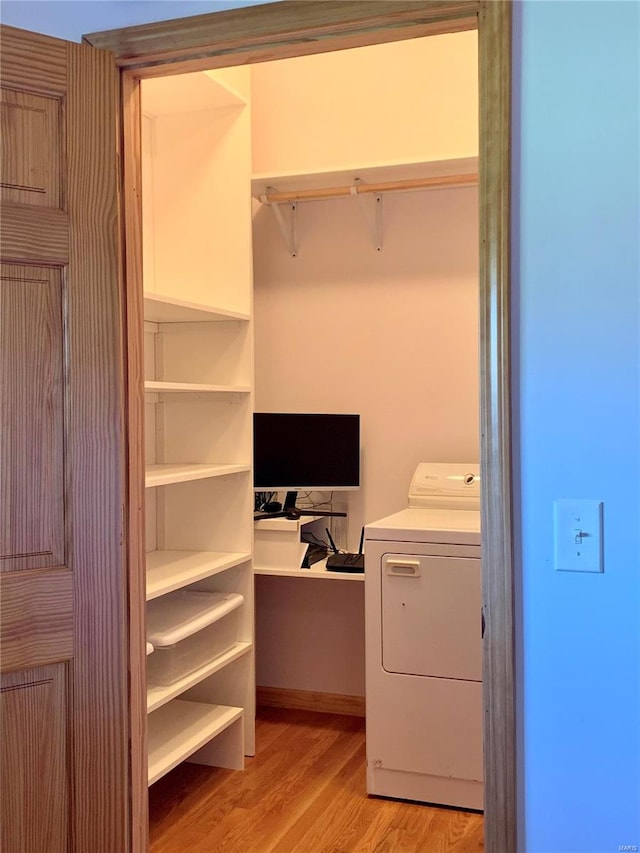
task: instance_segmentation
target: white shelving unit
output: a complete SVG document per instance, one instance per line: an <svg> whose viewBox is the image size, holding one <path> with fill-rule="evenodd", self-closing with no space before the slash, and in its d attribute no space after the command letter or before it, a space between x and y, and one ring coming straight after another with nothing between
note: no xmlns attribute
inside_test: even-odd
<svg viewBox="0 0 640 853"><path fill-rule="evenodd" d="M250 90L247 67L142 81L142 165L145 364L145 411L147 599L171 611L182 589L242 595L234 616L235 644L203 663L193 656L181 677L183 661L188 663L191 649L175 658L172 678L166 679L160 650L155 650L148 674L165 683L147 683L149 785L184 760L241 770L245 754L254 754L255 691L253 625L251 432L253 403L253 362L250 161L250 116L245 95ZM207 642L201 642L199 654L206 658ZM189 155L185 157L185 140L189 140Z"/></svg>
<svg viewBox="0 0 640 853"><path fill-rule="evenodd" d="M242 718L243 708L174 700L150 715L148 728L149 770L149 784L152 784L184 760L193 754ZM241 731L237 733L241 743Z"/></svg>

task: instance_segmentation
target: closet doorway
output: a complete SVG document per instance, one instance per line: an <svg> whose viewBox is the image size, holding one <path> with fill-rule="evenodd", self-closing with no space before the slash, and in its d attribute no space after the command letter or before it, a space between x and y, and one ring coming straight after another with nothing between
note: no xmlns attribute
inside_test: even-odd
<svg viewBox="0 0 640 853"><path fill-rule="evenodd" d="M130 324L127 351L132 398L130 409L130 445L142 438L135 397L141 378L141 304L138 188L139 138L139 79L315 53L440 33L478 29L480 61L480 269L481 453L483 485L483 590L486 623L484 668L485 738L485 834L487 850L512 851L516 845L516 786L515 739L509 377L509 224L510 42L510 6L506 3L463 2L426 4L400 1L374 4L285 2L86 37L91 44L115 51L122 73L123 117L124 193L126 229L127 319ZM141 525L140 509L141 470L131 469L130 515L132 535L130 541L131 582L130 595L132 625L136 625L144 603L141 556L135 534ZM132 720L140 719L146 700L136 681L142 662L143 637L132 632ZM133 741L134 780L147 782L142 737ZM145 830L141 824L133 846L138 849Z"/></svg>

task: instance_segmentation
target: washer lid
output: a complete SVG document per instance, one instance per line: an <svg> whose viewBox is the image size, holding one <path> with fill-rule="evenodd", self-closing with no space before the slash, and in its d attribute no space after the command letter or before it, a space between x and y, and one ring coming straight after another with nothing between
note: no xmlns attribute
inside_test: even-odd
<svg viewBox="0 0 640 853"><path fill-rule="evenodd" d="M451 544L461 544L480 545L480 513L476 510L463 510L408 508L367 525L365 531L366 539L371 540L420 542Z"/></svg>

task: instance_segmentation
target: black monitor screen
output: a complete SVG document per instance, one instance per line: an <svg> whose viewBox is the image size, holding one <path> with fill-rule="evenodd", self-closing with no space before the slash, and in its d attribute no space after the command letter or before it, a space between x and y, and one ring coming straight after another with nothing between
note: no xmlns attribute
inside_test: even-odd
<svg viewBox="0 0 640 853"><path fill-rule="evenodd" d="M294 489L316 489L357 488L360 483L360 416L352 414L318 414L254 413L254 488L267 490Z"/></svg>

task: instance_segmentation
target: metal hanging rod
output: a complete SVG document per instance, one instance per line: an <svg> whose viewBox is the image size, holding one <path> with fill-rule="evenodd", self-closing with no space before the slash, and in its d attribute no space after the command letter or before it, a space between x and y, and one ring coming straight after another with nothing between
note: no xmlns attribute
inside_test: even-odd
<svg viewBox="0 0 640 853"><path fill-rule="evenodd" d="M410 179L367 184L360 183L344 186L292 191L279 191L271 190L259 196L260 201L274 204L301 201L308 201L347 196L358 194L373 193L378 195L382 193L434 188L471 186L478 184L478 173L471 173Z"/></svg>

